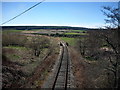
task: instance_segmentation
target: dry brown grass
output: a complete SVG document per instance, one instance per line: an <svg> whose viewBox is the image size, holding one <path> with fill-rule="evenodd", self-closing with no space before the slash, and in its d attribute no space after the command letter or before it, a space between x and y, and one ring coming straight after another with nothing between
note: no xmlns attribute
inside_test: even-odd
<svg viewBox="0 0 120 90"><path fill-rule="evenodd" d="M70 48L70 54L72 62L73 67L72 70L73 68L73 73L75 78L75 82L76 88L105 88L109 87L108 82L108 76L106 75L107 71L106 73L105 68L107 64L106 65L105 61L90 61L83 58L82 57L79 53L75 48Z"/></svg>
<svg viewBox="0 0 120 90"><path fill-rule="evenodd" d="M33 76L32 76L28 78L27 78L26 82L27 81L25 85L22 87L26 87L29 88L27 87L32 88L41 88L41 87L49 73L50 73L52 68L53 68L53 64L54 66L56 59L57 61L58 54L52 53L51 55L46 58L46 59L42 61L38 67L36 67L36 69Z"/></svg>
<svg viewBox="0 0 120 90"><path fill-rule="evenodd" d="M3 87L9 87L9 88L12 87L13 88L13 87L19 88L19 87L27 87L30 88L30 87L33 88L33 87L41 87L41 86L49 72L51 71L52 67L55 62L55 60L58 60L56 59L58 54L59 53L53 52L52 54L49 54L49 56L47 56L47 58L45 60L42 60L43 56L41 57L40 61L37 61L36 57L32 58L32 60L35 60L35 61L32 61L32 62L30 61L31 57L27 58L26 57L22 57L24 59L24 61L27 61L28 63L25 63L24 65L21 66L21 64L19 62L21 61L19 59L16 61L14 62L14 61L10 60L11 58L10 57L8 58L8 57L6 57L6 54L10 54L8 52L14 52L12 54L15 54L16 53L16 51L14 51L14 49L11 49L11 51L9 51L10 49L7 48L5 48L4 54L2 59L3 59ZM19 51L17 51L17 53L19 53ZM8 49L8 52L7 52L7 49ZM6 51L7 53L5 53ZM26 55L28 55L28 53ZM23 52L24 53L24 52ZM45 55L44 56L45 56ZM25 85L25 86L24 86Z"/></svg>
<svg viewBox="0 0 120 90"><path fill-rule="evenodd" d="M76 50L72 48L70 48L70 57L72 61L72 64L73 68L72 66L74 76L75 78L75 82L76 88L82 88L86 87L86 83L85 82L86 78L84 74L85 72L85 67L83 63L81 62L83 61L80 55L80 53L79 55L77 51L76 53Z"/></svg>
<svg viewBox="0 0 120 90"><path fill-rule="evenodd" d="M58 43L56 39L44 36L43 37L38 35L36 36L39 37L41 39L45 38L50 39L51 44L48 45L51 47L47 47L42 50L42 52L39 57L34 56L32 49L27 47L26 42L21 44L26 45L24 46L16 46L14 43L15 43L19 44L19 40L14 40L17 38L12 39L12 37L11 35L9 36L9 34L6 34L4 38L4 40L8 40L3 43L5 43L5 47L3 47L3 53L2 51L3 58L2 56L3 66L3 70L2 68L3 76L3 83L2 87L6 88L10 88L17 87L15 88L24 87L29 87L27 88L34 87L41 87L41 86L44 81L46 77L50 71L55 61L59 51L59 48L57 44ZM24 35L21 37L25 37L28 41L29 40L35 36ZM44 60L43 58L48 55L50 55ZM10 36L11 36L11 40L10 42L6 42L9 41ZM19 39L24 39L20 37L19 37ZM12 41L12 40L15 41L13 42ZM13 44L8 44L11 43ZM9 45L11 46L8 46Z"/></svg>

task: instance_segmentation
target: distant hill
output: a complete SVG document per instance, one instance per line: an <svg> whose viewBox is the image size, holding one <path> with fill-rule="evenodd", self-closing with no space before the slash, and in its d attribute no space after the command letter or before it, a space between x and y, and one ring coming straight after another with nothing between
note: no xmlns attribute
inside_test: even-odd
<svg viewBox="0 0 120 90"><path fill-rule="evenodd" d="M77 27L63 26L2 26L3 31L5 29L11 29L22 30L26 30L39 29L49 29L47 30L53 29L57 30L61 29L70 30L68 29L77 30L90 30L90 28L81 27Z"/></svg>

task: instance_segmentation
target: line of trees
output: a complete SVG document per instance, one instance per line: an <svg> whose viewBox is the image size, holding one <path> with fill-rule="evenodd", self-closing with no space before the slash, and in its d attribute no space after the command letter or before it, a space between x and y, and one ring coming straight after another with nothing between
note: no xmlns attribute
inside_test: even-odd
<svg viewBox="0 0 120 90"><path fill-rule="evenodd" d="M81 27L77 27L63 26L4 26L2 27L3 31L5 29L12 29L21 30L25 30L38 29L46 29L51 30L52 29L56 30L60 29L73 30L88 30L88 28Z"/></svg>
<svg viewBox="0 0 120 90"><path fill-rule="evenodd" d="M38 35L42 35L55 37L84 37L88 35L81 35L73 34L75 35L69 34L70 35L56 33L56 34L43 33L34 33L32 34Z"/></svg>

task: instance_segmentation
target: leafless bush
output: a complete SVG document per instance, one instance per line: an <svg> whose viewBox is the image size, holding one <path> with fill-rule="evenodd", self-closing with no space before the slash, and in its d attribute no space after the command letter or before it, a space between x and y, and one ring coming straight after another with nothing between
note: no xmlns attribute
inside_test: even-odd
<svg viewBox="0 0 120 90"><path fill-rule="evenodd" d="M27 47L32 48L33 51L35 56L39 56L43 49L45 48L49 48L50 46L50 40L47 38L45 37L35 36L31 38L31 40L30 38L26 44Z"/></svg>
<svg viewBox="0 0 120 90"><path fill-rule="evenodd" d="M90 57L96 59L98 59L98 57L94 57L100 53L100 47L102 47L103 43L102 39L99 37L99 32L97 31L89 31L86 33L90 34L83 39L80 38L77 42L77 44L82 56L85 57Z"/></svg>

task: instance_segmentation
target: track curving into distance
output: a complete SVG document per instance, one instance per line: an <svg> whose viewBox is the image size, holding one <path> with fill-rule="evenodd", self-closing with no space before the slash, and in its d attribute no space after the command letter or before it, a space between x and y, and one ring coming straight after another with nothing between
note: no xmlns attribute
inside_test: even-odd
<svg viewBox="0 0 120 90"><path fill-rule="evenodd" d="M56 88L65 88L63 89L67 90L69 82L68 83L69 78L68 74L69 72L68 68L69 70L69 58L68 51L67 47L65 43L62 43L62 54L61 54L59 66L56 74L54 82L52 88L54 90Z"/></svg>
<svg viewBox="0 0 120 90"><path fill-rule="evenodd" d="M71 67L72 67L71 63L70 54L67 46L65 42L60 42L60 52L58 58L55 63L51 73L44 83L42 87L43 88L48 88L53 90L57 89L55 90L59 89L66 90L68 89L69 90L70 88L74 88L74 78L73 73Z"/></svg>

